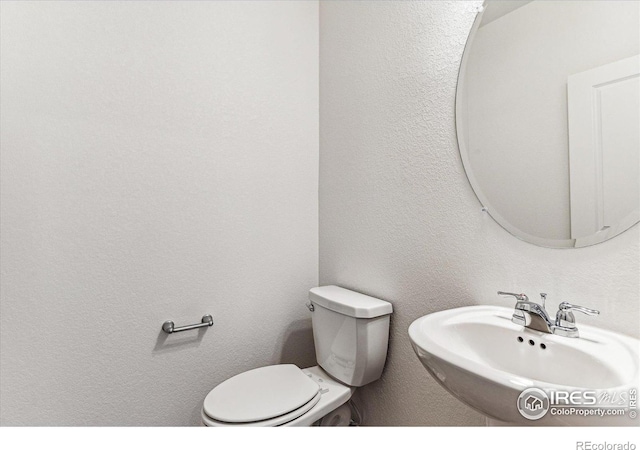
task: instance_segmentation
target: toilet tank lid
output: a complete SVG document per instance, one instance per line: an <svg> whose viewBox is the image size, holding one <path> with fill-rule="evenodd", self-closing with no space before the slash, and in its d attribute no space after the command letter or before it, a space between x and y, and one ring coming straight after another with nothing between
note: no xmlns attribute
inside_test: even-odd
<svg viewBox="0 0 640 450"><path fill-rule="evenodd" d="M312 288L309 292L309 300L313 303L328 309L351 317L360 318L374 318L392 313L392 304L383 300L333 285Z"/></svg>

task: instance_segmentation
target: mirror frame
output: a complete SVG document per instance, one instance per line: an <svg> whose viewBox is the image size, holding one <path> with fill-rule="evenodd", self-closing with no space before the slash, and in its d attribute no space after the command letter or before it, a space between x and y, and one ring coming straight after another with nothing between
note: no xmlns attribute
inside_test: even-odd
<svg viewBox="0 0 640 450"><path fill-rule="evenodd" d="M610 228L603 232L580 239L580 245L576 246L576 239L554 239L538 237L527 233L514 226L494 209L488 199L480 188L480 184L472 171L466 143L464 139L466 126L459 113L463 108L461 92L464 85L470 45L480 26L483 14L489 4L489 0L484 0L482 5L478 7L476 15L465 44L458 72L455 100L455 120L457 144L463 167L466 176L476 197L482 206L482 211L489 215L496 223L510 234L518 239L541 247L557 249L583 248L601 243L613 238L636 226L639 222L631 224L625 223Z"/></svg>

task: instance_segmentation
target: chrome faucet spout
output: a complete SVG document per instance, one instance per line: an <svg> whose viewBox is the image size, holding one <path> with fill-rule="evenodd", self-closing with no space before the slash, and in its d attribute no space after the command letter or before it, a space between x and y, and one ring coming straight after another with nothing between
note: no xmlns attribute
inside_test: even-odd
<svg viewBox="0 0 640 450"><path fill-rule="evenodd" d="M554 322L544 307L547 294L541 293L542 305L529 300L525 294L517 294L499 291L498 295L513 296L517 300L512 317L512 322L530 329L546 333L575 338L579 336L578 329L575 324L575 317L571 311L576 311L584 313L588 315L598 315L599 311L575 305L565 302L560 303Z"/></svg>
<svg viewBox="0 0 640 450"><path fill-rule="evenodd" d="M528 328L547 333L552 333L553 323L543 306L531 301L518 301L515 306L515 311L512 320L516 323L521 324Z"/></svg>

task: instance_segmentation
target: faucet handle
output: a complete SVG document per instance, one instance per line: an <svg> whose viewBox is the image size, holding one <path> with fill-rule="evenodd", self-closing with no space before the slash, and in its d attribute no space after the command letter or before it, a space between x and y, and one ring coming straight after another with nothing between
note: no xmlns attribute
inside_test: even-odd
<svg viewBox="0 0 640 450"><path fill-rule="evenodd" d="M575 324L575 318L572 311L577 311L591 316L601 314L598 310L589 309L582 306L574 305L567 302L563 302L559 304L559 308L556 317L556 328L553 333L571 337L578 337L578 330Z"/></svg>
<svg viewBox="0 0 640 450"><path fill-rule="evenodd" d="M567 302L563 302L559 304L559 313L562 312L578 311L591 316L598 315L600 314L600 311L592 309L587 308L582 306L574 305Z"/></svg>
<svg viewBox="0 0 640 450"><path fill-rule="evenodd" d="M508 292L498 291L497 294L503 296L511 296L515 297L518 301L528 301L528 298L526 294L522 293L518 294L516 293L512 293Z"/></svg>

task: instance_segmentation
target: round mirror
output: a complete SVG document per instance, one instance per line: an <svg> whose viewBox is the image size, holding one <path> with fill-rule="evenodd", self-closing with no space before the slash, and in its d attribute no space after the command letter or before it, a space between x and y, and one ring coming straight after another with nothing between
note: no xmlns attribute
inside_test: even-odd
<svg viewBox="0 0 640 450"><path fill-rule="evenodd" d="M640 221L640 2L636 1L487 1L478 14L465 49L460 71L456 99L456 124L461 157L469 180L485 210L505 229L520 239L545 247L572 248L598 244L621 233Z"/></svg>

